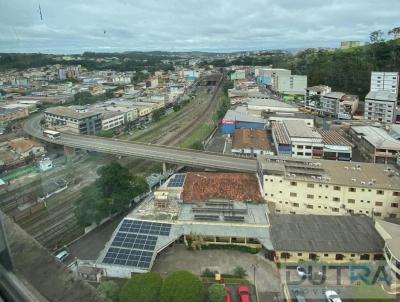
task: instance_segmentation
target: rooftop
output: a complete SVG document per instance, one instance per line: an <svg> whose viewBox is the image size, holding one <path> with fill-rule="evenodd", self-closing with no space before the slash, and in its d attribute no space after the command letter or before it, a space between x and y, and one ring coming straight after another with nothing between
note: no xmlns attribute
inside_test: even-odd
<svg viewBox="0 0 400 302"><path fill-rule="evenodd" d="M258 180L255 174L243 173L218 173L196 172L187 172L182 194L182 200L186 202L204 202L211 199L218 199L248 202L263 202L263 197L262 197Z"/></svg>
<svg viewBox="0 0 400 302"><path fill-rule="evenodd" d="M294 137L301 138L307 138L321 140L321 135L315 130L307 126L307 125L304 121L300 120L284 120L283 123L286 129L289 136L289 137L294 138Z"/></svg>
<svg viewBox="0 0 400 302"><path fill-rule="evenodd" d="M366 99L370 99L388 101L388 100L391 101L396 102L397 98L396 94L394 93L389 92L389 91L380 90L378 91L371 91L367 94Z"/></svg>
<svg viewBox="0 0 400 302"><path fill-rule="evenodd" d="M44 145L36 141L30 139L22 138L18 138L9 141L9 146L13 149L18 153L24 153L30 150L35 147L44 147Z"/></svg>
<svg viewBox="0 0 400 302"><path fill-rule="evenodd" d="M265 119L259 118L246 113L234 110L228 110L224 118L223 117L223 121L233 121L255 123L260 123L264 124L266 123Z"/></svg>
<svg viewBox="0 0 400 302"><path fill-rule="evenodd" d="M286 108L296 108L296 107L292 105L278 100L272 99L246 99L243 101L248 103L248 106L263 106L267 107Z"/></svg>
<svg viewBox="0 0 400 302"><path fill-rule="evenodd" d="M341 92L331 92L326 94L325 93L324 97L330 98L341 99L344 95L345 97L345 93Z"/></svg>
<svg viewBox="0 0 400 302"><path fill-rule="evenodd" d="M262 155L258 157L259 163L266 174L276 175L280 175L286 179L334 185L349 187L359 187L367 189L379 189L400 190L400 176L398 168L392 165L355 162L347 162L316 159L298 159L275 156Z"/></svg>
<svg viewBox="0 0 400 302"><path fill-rule="evenodd" d="M270 215L271 225L271 239L275 250L280 251L324 252L363 253L383 252L384 242L374 227L373 221L369 218L365 216L344 216L310 215L300 215L283 214L279 215Z"/></svg>
<svg viewBox="0 0 400 302"><path fill-rule="evenodd" d="M319 85L315 86L307 87L307 90L317 92L324 92L326 90L330 89L330 87L325 85Z"/></svg>
<svg viewBox="0 0 400 302"><path fill-rule="evenodd" d="M272 122L271 125L272 131L278 144L280 144L289 145L291 142L287 132L282 122Z"/></svg>
<svg viewBox="0 0 400 302"><path fill-rule="evenodd" d="M76 119L82 119L94 116L101 114L100 112L94 111L80 112L76 111L75 107L64 107L61 106L57 107L51 107L47 109L46 109L45 113L53 114L59 116L71 118Z"/></svg>
<svg viewBox="0 0 400 302"><path fill-rule="evenodd" d="M352 126L351 128L357 135L361 136L376 148L391 149L395 149L400 150L400 142L388 134L384 129L370 126Z"/></svg>
<svg viewBox="0 0 400 302"><path fill-rule="evenodd" d="M322 140L325 145L334 145L349 146L354 147L354 145L341 135L341 134L334 130L329 130L317 129L318 133L322 136Z"/></svg>
<svg viewBox="0 0 400 302"><path fill-rule="evenodd" d="M237 129L235 132L232 143L232 148L237 149L248 149L252 148L260 150L273 150L267 136L266 130L256 129Z"/></svg>

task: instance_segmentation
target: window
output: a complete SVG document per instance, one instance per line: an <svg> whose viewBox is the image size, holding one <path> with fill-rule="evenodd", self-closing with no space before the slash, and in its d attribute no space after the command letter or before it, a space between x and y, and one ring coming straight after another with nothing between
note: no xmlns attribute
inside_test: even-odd
<svg viewBox="0 0 400 302"><path fill-rule="evenodd" d="M355 254L352 254L349 256L354 257L355 257Z"/></svg>
<svg viewBox="0 0 400 302"><path fill-rule="evenodd" d="M381 213L379 212L374 212L374 216L379 217L381 217Z"/></svg>
<svg viewBox="0 0 400 302"><path fill-rule="evenodd" d="M302 253L298 253L298 256L302 256Z"/></svg>
<svg viewBox="0 0 400 302"><path fill-rule="evenodd" d="M395 214L389 214L389 218L395 218L398 216Z"/></svg>
<svg viewBox="0 0 400 302"><path fill-rule="evenodd" d="M336 254L335 259L338 260L343 260L344 259L344 255L340 254Z"/></svg>
<svg viewBox="0 0 400 302"><path fill-rule="evenodd" d="M333 201L338 202L340 201L340 198L336 197L333 197Z"/></svg>
<svg viewBox="0 0 400 302"><path fill-rule="evenodd" d="M297 152L297 155L302 156L305 154L302 152Z"/></svg>
<svg viewBox="0 0 400 302"><path fill-rule="evenodd" d="M310 194L307 194L307 198L310 199L314 199L314 195Z"/></svg>
<svg viewBox="0 0 400 302"><path fill-rule="evenodd" d="M363 254L361 255L360 256L360 260L369 260L370 259L370 255L368 254Z"/></svg>
<svg viewBox="0 0 400 302"><path fill-rule="evenodd" d="M293 192L290 192L290 197L297 197L297 193Z"/></svg>
<svg viewBox="0 0 400 302"><path fill-rule="evenodd" d="M400 192L393 192L393 196L400 196Z"/></svg>
<svg viewBox="0 0 400 302"><path fill-rule="evenodd" d="M391 207L398 208L398 203L391 203Z"/></svg>
<svg viewBox="0 0 400 302"><path fill-rule="evenodd" d="M293 186L297 186L297 182L292 181L291 183L290 181L290 185Z"/></svg>
<svg viewBox="0 0 400 302"><path fill-rule="evenodd" d="M308 183L307 186L309 188L314 188L314 184L310 183Z"/></svg>
<svg viewBox="0 0 400 302"><path fill-rule="evenodd" d="M307 205L306 207L309 209L313 209L313 205Z"/></svg>
<svg viewBox="0 0 400 302"><path fill-rule="evenodd" d="M383 206L383 202L375 202L375 206Z"/></svg>
<svg viewBox="0 0 400 302"><path fill-rule="evenodd" d="M293 203L293 207L299 207L299 204L297 203Z"/></svg>
<svg viewBox="0 0 400 302"><path fill-rule="evenodd" d="M328 257L330 255L328 254L324 254L324 257Z"/></svg>
<svg viewBox="0 0 400 302"><path fill-rule="evenodd" d="M356 192L356 188L349 188L348 191L351 192Z"/></svg>
<svg viewBox="0 0 400 302"><path fill-rule="evenodd" d="M339 212L339 208L332 208L332 212Z"/></svg>
<svg viewBox="0 0 400 302"><path fill-rule="evenodd" d="M375 192L379 195L384 195L384 191L382 190L377 190L377 192Z"/></svg>

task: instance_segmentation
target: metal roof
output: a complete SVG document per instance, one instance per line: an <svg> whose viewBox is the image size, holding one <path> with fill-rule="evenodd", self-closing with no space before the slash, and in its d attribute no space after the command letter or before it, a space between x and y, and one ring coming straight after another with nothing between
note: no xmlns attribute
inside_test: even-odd
<svg viewBox="0 0 400 302"><path fill-rule="evenodd" d="M397 97L395 93L392 93L388 91L380 90L378 91L371 91L367 94L366 99L379 100L388 101L394 101L394 103L397 99Z"/></svg>
<svg viewBox="0 0 400 302"><path fill-rule="evenodd" d="M352 130L362 137L376 148L385 149L395 149L400 150L400 142L388 134L384 129L370 126L352 126Z"/></svg>

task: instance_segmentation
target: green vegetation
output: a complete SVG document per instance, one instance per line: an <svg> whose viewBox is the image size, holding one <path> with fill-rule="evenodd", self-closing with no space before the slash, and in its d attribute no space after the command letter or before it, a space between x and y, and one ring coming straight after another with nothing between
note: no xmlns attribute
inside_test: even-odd
<svg viewBox="0 0 400 302"><path fill-rule="evenodd" d="M260 250L260 248L255 248L247 246L238 245L230 244L209 244L202 246L203 251L204 250L209 249L228 250L236 250L242 252L250 253L253 254L257 254Z"/></svg>
<svg viewBox="0 0 400 302"><path fill-rule="evenodd" d="M189 272L185 271L178 271L169 275L164 281L164 283L161 289L160 302L204 302L204 294L203 285L200 279L196 276Z"/></svg>
<svg viewBox="0 0 400 302"><path fill-rule="evenodd" d="M239 266L236 266L233 271L233 275L236 277L241 278L245 277L247 275L246 271L243 267Z"/></svg>
<svg viewBox="0 0 400 302"><path fill-rule="evenodd" d="M83 92L79 92L75 94L73 99L71 102L67 102L66 105L81 105L92 104L96 102L105 100L107 98L106 94L93 95L89 92L85 91Z"/></svg>
<svg viewBox="0 0 400 302"><path fill-rule="evenodd" d="M126 211L134 198L142 194L146 193L149 189L148 185L144 177L132 175L126 167L122 167L119 163L114 161L109 164L98 169L99 179L92 185L86 187L81 190L81 196L77 202L76 214L79 221L82 225L89 225L92 223L98 223L103 219L114 213Z"/></svg>
<svg viewBox="0 0 400 302"><path fill-rule="evenodd" d="M158 302L163 281L161 277L158 273L152 272L141 274L135 275L125 283L121 291L120 298L120 302L134 302L138 301L145 302Z"/></svg>
<svg viewBox="0 0 400 302"><path fill-rule="evenodd" d="M109 299L114 302L118 302L118 300L119 288L115 281L104 281L106 282L101 282L97 289L105 296Z"/></svg>
<svg viewBox="0 0 400 302"><path fill-rule="evenodd" d="M114 136L114 132L111 130L101 130L97 132L96 135L101 137L112 138Z"/></svg>
<svg viewBox="0 0 400 302"><path fill-rule="evenodd" d="M188 137L182 142L180 143L180 147L183 148L188 148L198 150L204 150L203 141L214 131L215 127L214 125L210 124L204 124L198 128Z"/></svg>
<svg viewBox="0 0 400 302"><path fill-rule="evenodd" d="M233 81L228 81L224 83L223 91L222 102L221 102L216 115L216 119L219 120L224 117L227 111L230 107L230 101L228 95L228 89L230 89L234 87L234 85Z"/></svg>
<svg viewBox="0 0 400 302"><path fill-rule="evenodd" d="M220 284L212 284L208 289L208 301L211 302L224 302L225 298L227 295L224 285Z"/></svg>
<svg viewBox="0 0 400 302"><path fill-rule="evenodd" d="M374 43L369 45L343 50L325 50L309 49L297 54L291 54L283 51L273 52L266 52L260 55L242 57L230 62L222 60L215 61L210 64L219 67L234 65L239 65L266 66L271 65L275 68L284 68L291 69L293 74L303 74L308 76L308 86L323 84L331 86L333 90L359 95L363 98L369 91L371 71L379 71L384 70L393 71L400 70L400 39L384 42L380 42L379 34L373 34Z"/></svg>
<svg viewBox="0 0 400 302"><path fill-rule="evenodd" d="M153 121L155 121L155 122L160 120L164 115L165 117L165 112L164 108L159 108L161 109L158 109L154 111L153 110L152 117Z"/></svg>
<svg viewBox="0 0 400 302"><path fill-rule="evenodd" d="M391 296L382 289L378 284L372 285L367 285L363 284L363 285L354 286L350 289L352 289L352 297L354 301L365 302L386 302L393 301L395 296Z"/></svg>

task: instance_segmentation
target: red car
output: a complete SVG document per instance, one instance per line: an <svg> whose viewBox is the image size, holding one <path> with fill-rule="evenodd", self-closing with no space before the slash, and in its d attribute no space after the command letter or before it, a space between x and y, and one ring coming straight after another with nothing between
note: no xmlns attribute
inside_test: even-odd
<svg viewBox="0 0 400 302"><path fill-rule="evenodd" d="M237 293L240 299L240 302L250 302L250 291L248 287L246 286L239 286L237 289Z"/></svg>
<svg viewBox="0 0 400 302"><path fill-rule="evenodd" d="M230 288L226 287L225 288L227 294L225 300L225 302L231 302L231 292Z"/></svg>

